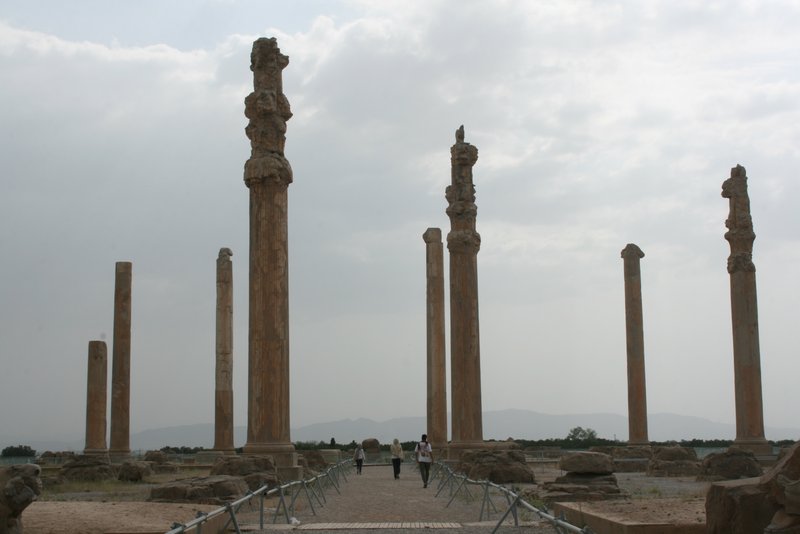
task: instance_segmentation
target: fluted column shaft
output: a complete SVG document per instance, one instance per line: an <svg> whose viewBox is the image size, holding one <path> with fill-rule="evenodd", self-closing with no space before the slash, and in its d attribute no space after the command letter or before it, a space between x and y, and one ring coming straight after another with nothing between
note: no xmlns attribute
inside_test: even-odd
<svg viewBox="0 0 800 534"><path fill-rule="evenodd" d="M288 64L288 57L281 54L275 39L262 38L254 42L251 58L251 69L254 74L254 91L245 99L245 114L250 119L246 132L251 141L251 156L245 164L245 182L250 191L250 236L248 386L248 420L246 453L291 453L295 450L290 438L289 375L288 213L288 186L292 180L292 170L284 155L286 122L291 116L289 103L282 91L282 71ZM296 465L296 457L292 455L275 456L279 465Z"/></svg>
<svg viewBox="0 0 800 534"><path fill-rule="evenodd" d="M472 168L478 157L478 149L464 141L463 125L456 133L456 142L451 148L451 185L445 190L448 203L447 213L451 223L451 229L447 237L448 249L450 253L450 288L452 421L451 450L481 446L483 442L480 361L477 256L480 246L480 237L475 228L477 209L475 202L475 190L472 178Z"/></svg>
<svg viewBox="0 0 800 534"><path fill-rule="evenodd" d="M233 252L228 248L221 248L218 255L216 277L216 356L215 391L215 431L214 450L225 453L231 453L235 452L234 443L233 394L232 382L233 362L233 282L231 257Z"/></svg>
<svg viewBox="0 0 800 534"><path fill-rule="evenodd" d="M107 424L107 385L108 381L107 364L107 349L105 341L90 341L88 345L86 425L85 447L84 454L108 454L106 438Z"/></svg>
<svg viewBox="0 0 800 534"><path fill-rule="evenodd" d="M634 244L629 244L620 252L624 262L624 277L626 333L628 387L628 402L629 444L634 445L649 444L648 434L643 324L640 261L644 254L639 247Z"/></svg>
<svg viewBox="0 0 800 534"><path fill-rule="evenodd" d="M447 442L446 362L445 347L445 334L443 252L442 234L440 228L428 228L423 237L426 244L426 281L427 293L426 297L427 353L427 429L428 439L436 450L443 448Z"/></svg>
<svg viewBox="0 0 800 534"><path fill-rule="evenodd" d="M130 455L130 368L131 346L131 302L132 280L132 262L116 262L115 274L114 318L113 333L111 399L111 420L109 453L113 456L124 457Z"/></svg>
<svg viewBox="0 0 800 534"><path fill-rule="evenodd" d="M727 266L730 277L735 392L736 419L736 437L734 444L757 453L770 453L771 448L765 438L764 433L758 321L755 267L752 261L752 249L755 236L751 219L746 170L738 165L731 170L731 177L722 183L722 196L729 199L729 216L725 224L728 229L724 238L729 241L731 251Z"/></svg>

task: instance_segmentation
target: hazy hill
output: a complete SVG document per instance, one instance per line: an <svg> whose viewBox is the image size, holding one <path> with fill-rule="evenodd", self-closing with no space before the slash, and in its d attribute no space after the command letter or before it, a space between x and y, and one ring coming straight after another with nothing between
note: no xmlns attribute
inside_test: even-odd
<svg viewBox="0 0 800 534"><path fill-rule="evenodd" d="M571 428L578 426L595 429L601 438L627 440L627 417L615 414L574 414L556 415L513 409L483 413L484 439L504 440L510 437L518 439L541 439L565 437ZM330 441L332 436L338 444L373 437L386 444L396 437L403 441L416 440L425 430L425 417L404 417L379 422L369 419L346 419L294 428L292 434L293 441ZM720 423L697 417L665 413L648 415L649 438L656 441L690 439L734 439L735 425ZM213 423L162 428L142 431L131 435L131 447L135 450L157 449L166 446L200 446L208 448L213 447ZM54 439L50 441L27 441L23 438L11 439L1 436L0 447L27 443L40 452L47 450L82 450L83 443ZM800 439L800 429L766 428L767 439ZM235 445L240 446L246 442L246 429L242 426L235 428Z"/></svg>

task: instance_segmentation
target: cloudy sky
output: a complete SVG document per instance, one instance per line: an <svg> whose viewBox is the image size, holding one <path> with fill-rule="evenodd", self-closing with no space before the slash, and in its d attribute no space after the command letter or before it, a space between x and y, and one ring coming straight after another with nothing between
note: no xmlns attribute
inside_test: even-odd
<svg viewBox="0 0 800 534"><path fill-rule="evenodd" d="M747 167L755 234L765 418L766 427L800 427L796 415L800 241L800 180L800 4L795 0L766 2L644 1L258 1L254 0L108 1L5 0L0 6L0 238L5 255L0 283L0 428L5 435L82 439L84 433L87 342L97 338L112 342L114 262L133 261L131 431L213 421L215 302L215 262L220 246L233 249L235 300L234 380L236 424L246 422L248 198L242 170L250 151L242 102L253 86L248 57L255 38L273 35L291 62L284 72L284 90L295 115L288 123L286 154L295 172L289 195L292 427L344 418L384 419L425 414L425 228L449 229L444 191L450 180L449 150L459 124L480 153L474 172L482 247L478 257L483 409L521 408L550 413L627 412L622 248L629 242L641 246L648 404L650 413L673 412L733 423L734 402L727 243L723 237L729 202L720 196L721 183L737 163Z"/></svg>

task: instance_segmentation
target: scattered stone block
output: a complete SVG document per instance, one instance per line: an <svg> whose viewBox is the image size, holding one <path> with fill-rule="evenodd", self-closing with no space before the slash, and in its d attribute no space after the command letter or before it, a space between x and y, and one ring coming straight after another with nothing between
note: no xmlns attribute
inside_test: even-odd
<svg viewBox="0 0 800 534"><path fill-rule="evenodd" d="M272 456L246 456L223 456L218 458L212 467L210 475L227 475L241 477L247 484L250 490L255 490L265 485L273 487L279 484L279 480L274 460Z"/></svg>
<svg viewBox="0 0 800 534"><path fill-rule="evenodd" d="M118 472L117 479L121 481L132 482L140 482L144 480L144 478L153 474L153 470L150 462L142 461L126 461L121 464Z"/></svg>
<svg viewBox="0 0 800 534"><path fill-rule="evenodd" d="M710 454L703 459L700 473L697 478L699 480L711 481L732 480L743 478L748 478L759 477L763 471L753 452L735 447L731 447L723 452Z"/></svg>
<svg viewBox="0 0 800 534"><path fill-rule="evenodd" d="M204 504L222 505L235 500L247 493L250 489L244 478L227 475L217 475L216 476L189 478L166 483L152 488L150 494L150 500L156 502L173 502L177 503L188 502Z"/></svg>
<svg viewBox="0 0 800 534"><path fill-rule="evenodd" d="M712 483L706 498L707 525L709 534L735 534L766 533L795 534L800 532L800 441L781 457L780 461L761 477Z"/></svg>
<svg viewBox="0 0 800 534"><path fill-rule="evenodd" d="M559 465L560 469L567 472L603 475L610 474L614 472L612 459L610 455L598 452L583 452L571 452L562 456Z"/></svg>
<svg viewBox="0 0 800 534"><path fill-rule="evenodd" d="M532 469L527 465L524 453L518 450L493 450L482 450L466 451L462 454L455 470L465 474L472 480L488 480L497 484L518 483L535 483L535 478Z"/></svg>
<svg viewBox="0 0 800 534"><path fill-rule="evenodd" d="M90 455L77 455L65 463L59 471L59 477L64 480L77 481L98 481L112 479L116 478L116 474L108 459L103 457Z"/></svg>
<svg viewBox="0 0 800 534"><path fill-rule="evenodd" d="M41 468L35 464L20 464L0 467L0 534L23 534L22 513L41 493L42 485L40 478Z"/></svg>

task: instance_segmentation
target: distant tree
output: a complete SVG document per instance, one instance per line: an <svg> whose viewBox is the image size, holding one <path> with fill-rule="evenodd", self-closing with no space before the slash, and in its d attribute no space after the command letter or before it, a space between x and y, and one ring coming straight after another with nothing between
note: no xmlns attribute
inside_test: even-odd
<svg viewBox="0 0 800 534"><path fill-rule="evenodd" d="M594 441L597 439L597 435L596 431L590 428L585 429L579 426L571 429L568 434L566 438L569 441Z"/></svg>
<svg viewBox="0 0 800 534"><path fill-rule="evenodd" d="M0 456L5 457L35 457L37 452L27 445L18 445L16 446L11 446L4 448L0 454Z"/></svg>
<svg viewBox="0 0 800 534"><path fill-rule="evenodd" d="M332 448L336 447L336 442L334 438L335 437L331 437L330 442L330 447Z"/></svg>

